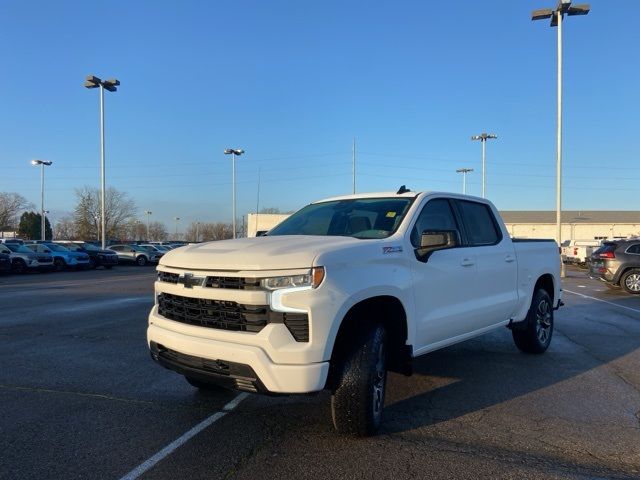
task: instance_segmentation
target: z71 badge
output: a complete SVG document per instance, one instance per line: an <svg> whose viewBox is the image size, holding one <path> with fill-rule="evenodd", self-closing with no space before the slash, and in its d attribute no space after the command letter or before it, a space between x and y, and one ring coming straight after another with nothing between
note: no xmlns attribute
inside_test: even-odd
<svg viewBox="0 0 640 480"><path fill-rule="evenodd" d="M383 254L399 253L403 251L403 250L402 246L390 246L388 247L383 247Z"/></svg>

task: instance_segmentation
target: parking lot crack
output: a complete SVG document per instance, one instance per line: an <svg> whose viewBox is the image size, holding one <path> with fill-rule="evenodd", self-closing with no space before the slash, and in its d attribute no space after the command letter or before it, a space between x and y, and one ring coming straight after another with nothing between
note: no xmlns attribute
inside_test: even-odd
<svg viewBox="0 0 640 480"><path fill-rule="evenodd" d="M144 404L151 405L155 403L150 401L118 397L111 395L92 393L63 390L58 390L45 388L16 386L0 384L0 389L18 391L22 391L53 394L66 395L72 395L91 398L129 403Z"/></svg>

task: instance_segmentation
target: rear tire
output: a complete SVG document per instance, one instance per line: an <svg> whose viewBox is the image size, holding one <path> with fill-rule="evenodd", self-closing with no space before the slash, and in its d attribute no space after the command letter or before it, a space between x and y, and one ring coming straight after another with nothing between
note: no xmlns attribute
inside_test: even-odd
<svg viewBox="0 0 640 480"><path fill-rule="evenodd" d="M136 258L136 264L139 266L144 266L147 264L147 260L145 256L141 255Z"/></svg>
<svg viewBox="0 0 640 480"><path fill-rule="evenodd" d="M620 279L620 284L627 293L636 295L640 294L640 269L632 269L625 272Z"/></svg>
<svg viewBox="0 0 640 480"><path fill-rule="evenodd" d="M548 293L543 289L538 289L534 294L530 308L528 312L524 327L520 329L514 328L512 332L513 339L516 345L522 352L534 354L540 354L545 352L549 346L552 338L554 322L552 302Z"/></svg>
<svg viewBox="0 0 640 480"><path fill-rule="evenodd" d="M205 382L201 381L189 376L185 376L186 381L191 385L203 391L210 392L222 391L225 389L218 385Z"/></svg>
<svg viewBox="0 0 640 480"><path fill-rule="evenodd" d="M331 403L333 424L338 433L343 434L362 436L367 436L375 434L381 425L385 397L387 373L387 334L385 328L377 323L351 342L351 350L347 352L337 374L337 388L332 392Z"/></svg>
<svg viewBox="0 0 640 480"><path fill-rule="evenodd" d="M113 266L111 265L107 265L103 267L106 269L112 269Z"/></svg>

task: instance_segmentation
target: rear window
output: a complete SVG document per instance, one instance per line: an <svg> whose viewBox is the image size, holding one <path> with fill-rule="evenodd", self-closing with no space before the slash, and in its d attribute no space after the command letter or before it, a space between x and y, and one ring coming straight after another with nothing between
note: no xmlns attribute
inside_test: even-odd
<svg viewBox="0 0 640 480"><path fill-rule="evenodd" d="M464 222L468 239L470 246L492 245L498 243L501 239L501 234L496 223L493 215L488 206L485 204L467 201L458 201L459 208Z"/></svg>
<svg viewBox="0 0 640 480"><path fill-rule="evenodd" d="M640 254L640 244L634 244L627 248L626 253L636 254Z"/></svg>

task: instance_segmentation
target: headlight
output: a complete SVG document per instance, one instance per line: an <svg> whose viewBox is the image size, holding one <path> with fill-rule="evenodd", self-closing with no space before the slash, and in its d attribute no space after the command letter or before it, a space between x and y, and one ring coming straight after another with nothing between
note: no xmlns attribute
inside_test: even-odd
<svg viewBox="0 0 640 480"><path fill-rule="evenodd" d="M304 274L286 276L282 276L265 278L261 280L261 286L268 290L274 290L286 288L309 287L316 288L320 285L324 278L324 267L314 267Z"/></svg>
<svg viewBox="0 0 640 480"><path fill-rule="evenodd" d="M38 260L36 259L32 259L31 261L30 259L30 264L32 265L36 265L38 264Z"/></svg>

